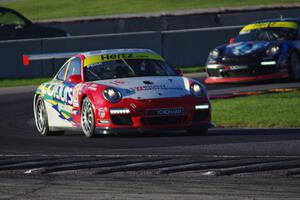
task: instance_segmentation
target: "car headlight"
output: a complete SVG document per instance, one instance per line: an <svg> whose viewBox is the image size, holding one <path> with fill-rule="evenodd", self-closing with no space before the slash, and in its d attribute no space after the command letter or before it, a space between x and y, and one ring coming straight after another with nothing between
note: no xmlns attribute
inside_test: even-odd
<svg viewBox="0 0 300 200"><path fill-rule="evenodd" d="M214 59L218 58L219 54L219 50L217 49L215 49L209 53L209 57L210 59Z"/></svg>
<svg viewBox="0 0 300 200"><path fill-rule="evenodd" d="M105 88L107 89L103 90L103 95L105 99L112 103L115 103L121 100L122 98L122 97L121 93L117 90L113 88Z"/></svg>
<svg viewBox="0 0 300 200"><path fill-rule="evenodd" d="M203 96L204 92L204 90L201 85L197 83L193 83L192 85L191 83L190 90L191 92L194 96L198 97Z"/></svg>
<svg viewBox="0 0 300 200"><path fill-rule="evenodd" d="M270 57L274 56L278 53L280 48L277 46L271 46L273 47L269 47L266 51L266 55Z"/></svg>

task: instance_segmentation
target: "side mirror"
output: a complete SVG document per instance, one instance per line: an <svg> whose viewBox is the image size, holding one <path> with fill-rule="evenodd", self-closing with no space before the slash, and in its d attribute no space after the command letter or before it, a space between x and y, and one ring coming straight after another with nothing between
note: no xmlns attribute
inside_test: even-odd
<svg viewBox="0 0 300 200"><path fill-rule="evenodd" d="M175 69L175 72L177 76L183 76L183 74L182 70L178 69Z"/></svg>
<svg viewBox="0 0 300 200"><path fill-rule="evenodd" d="M230 45L232 43L234 43L235 39L234 37L231 37L229 41Z"/></svg>
<svg viewBox="0 0 300 200"><path fill-rule="evenodd" d="M68 82L74 83L78 83L82 82L81 75L71 75L68 80Z"/></svg>
<svg viewBox="0 0 300 200"><path fill-rule="evenodd" d="M24 26L19 24L15 25L14 29L17 30L25 29L24 28Z"/></svg>

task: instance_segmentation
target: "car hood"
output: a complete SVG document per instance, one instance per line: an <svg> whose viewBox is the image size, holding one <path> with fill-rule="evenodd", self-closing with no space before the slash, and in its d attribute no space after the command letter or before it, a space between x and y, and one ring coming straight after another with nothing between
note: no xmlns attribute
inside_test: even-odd
<svg viewBox="0 0 300 200"><path fill-rule="evenodd" d="M265 54L266 50L271 44L273 42L259 41L249 41L245 42L240 42L229 44L224 46L222 50L222 56L229 57L240 57L247 56L245 57L255 54Z"/></svg>
<svg viewBox="0 0 300 200"><path fill-rule="evenodd" d="M131 98L140 100L147 99L167 98L178 97L182 97L190 94L190 81L188 78L175 76L160 76L158 77L137 77L117 79L94 81L94 84L100 84L106 86L115 88L119 90L122 94L123 98Z"/></svg>

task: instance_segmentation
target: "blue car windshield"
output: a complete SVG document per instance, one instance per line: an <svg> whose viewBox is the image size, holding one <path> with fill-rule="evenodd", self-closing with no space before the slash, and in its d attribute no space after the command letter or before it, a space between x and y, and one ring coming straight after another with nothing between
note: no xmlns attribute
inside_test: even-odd
<svg viewBox="0 0 300 200"><path fill-rule="evenodd" d="M123 78L133 77L154 76L175 76L176 74L173 68L169 66L166 62L160 60L146 59L122 59L120 60L114 60L105 62L97 63L84 67L84 75L86 81L90 81L110 79Z"/></svg>
<svg viewBox="0 0 300 200"><path fill-rule="evenodd" d="M268 41L287 40L291 40L295 39L296 35L297 29L285 28L273 28L275 27L272 28L256 29L243 32L241 32L235 40L235 42L254 41Z"/></svg>

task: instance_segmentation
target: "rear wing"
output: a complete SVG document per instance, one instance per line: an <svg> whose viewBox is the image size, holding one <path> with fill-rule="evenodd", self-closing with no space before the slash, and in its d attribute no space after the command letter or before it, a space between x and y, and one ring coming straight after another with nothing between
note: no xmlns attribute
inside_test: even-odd
<svg viewBox="0 0 300 200"><path fill-rule="evenodd" d="M63 53L55 53L39 54L35 54L25 55L25 54L21 57L23 57L23 64L24 66L28 66L30 63L30 61L41 60L47 60L58 59L62 59L66 58L67 59L80 53L81 52L65 52Z"/></svg>

